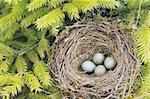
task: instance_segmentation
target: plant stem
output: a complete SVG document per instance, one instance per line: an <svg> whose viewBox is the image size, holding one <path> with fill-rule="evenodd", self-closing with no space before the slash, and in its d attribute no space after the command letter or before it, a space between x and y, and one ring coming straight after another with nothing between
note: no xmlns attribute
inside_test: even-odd
<svg viewBox="0 0 150 99"><path fill-rule="evenodd" d="M137 25L140 17L141 9L141 8L143 0L140 0L139 8L138 9L138 13L136 21L136 27Z"/></svg>

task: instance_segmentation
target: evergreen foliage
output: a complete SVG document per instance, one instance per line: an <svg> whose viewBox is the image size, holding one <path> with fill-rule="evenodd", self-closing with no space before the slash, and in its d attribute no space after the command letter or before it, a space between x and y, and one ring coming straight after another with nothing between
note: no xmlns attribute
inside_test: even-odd
<svg viewBox="0 0 150 99"><path fill-rule="evenodd" d="M150 11L149 9L150 5L150 1L148 0L125 0L125 2L128 6L125 8L128 9L128 12L125 13L129 13L128 17L125 18L130 21L132 25L131 28L134 29L135 29L135 34L134 32L135 38L137 49L136 49L138 53L139 57L144 65L142 68L141 75L142 73L142 84L140 84L140 87L138 91L137 89L138 95L145 95L149 93L150 91L150 85L149 87L150 79L149 81L150 77L150 27ZM147 98L149 97L144 97ZM134 27L133 25L134 23Z"/></svg>
<svg viewBox="0 0 150 99"><path fill-rule="evenodd" d="M59 27L63 25L63 24L67 15L71 20L76 20L80 18L80 14L93 11L98 8L104 8L111 9L115 8L119 6L119 2L115 0L2 0L0 3L0 9L1 7L0 14L0 96L4 99L14 98L24 92L24 88L29 87L27 88L31 90L25 90L25 93L30 93L25 96L29 97L29 98L33 96L38 97L43 97L40 99L47 99L51 98L53 99L57 99L59 93L56 87L54 87L53 80L48 70L47 64L49 60L47 56L50 56L50 46L52 42L49 42L56 36L59 31ZM56 89L56 91L53 90Z"/></svg>

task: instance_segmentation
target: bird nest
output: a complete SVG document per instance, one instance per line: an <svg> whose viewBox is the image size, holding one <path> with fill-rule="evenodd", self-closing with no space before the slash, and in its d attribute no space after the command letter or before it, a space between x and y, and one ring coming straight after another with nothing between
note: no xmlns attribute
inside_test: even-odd
<svg viewBox="0 0 150 99"><path fill-rule="evenodd" d="M114 99L118 98L118 99L130 96L133 89L134 81L136 77L137 77L139 73L139 69L140 65L138 60L137 57L134 45L134 41L132 37L129 33L125 33L125 31L114 24L109 22L99 23L87 22L89 23L79 23L79 22L75 24L66 28L56 39L52 47L52 59L50 69L54 77L54 78L58 83L59 88L63 90L64 96L65 97L69 94L70 96L75 97L81 97L84 99L90 99L94 97L94 99L98 98L99 99L107 98L108 99ZM95 76L92 74L87 74L83 71L81 69L81 65L83 61L87 60L91 60L93 55L98 52L102 52L106 55L113 56L117 62L117 65L115 69L111 70L108 71L105 75L101 76Z"/></svg>

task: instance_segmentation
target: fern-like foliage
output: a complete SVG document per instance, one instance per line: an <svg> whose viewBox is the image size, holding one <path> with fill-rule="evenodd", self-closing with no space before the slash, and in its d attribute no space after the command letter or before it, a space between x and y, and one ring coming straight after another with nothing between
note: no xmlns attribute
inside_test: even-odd
<svg viewBox="0 0 150 99"><path fill-rule="evenodd" d="M34 62L39 61L38 53L34 50L32 50L28 52L27 55L27 56L31 62L36 63Z"/></svg>
<svg viewBox="0 0 150 99"><path fill-rule="evenodd" d="M79 15L79 10L77 6L73 3L68 3L64 5L63 9L66 13L67 11L67 13L71 20L75 19L79 19L80 18Z"/></svg>
<svg viewBox="0 0 150 99"><path fill-rule="evenodd" d="M26 28L27 27L34 23L36 20L37 19L41 17L42 16L47 13L47 9L41 8L42 9L37 10L33 12L32 12L21 21L21 26Z"/></svg>
<svg viewBox="0 0 150 99"><path fill-rule="evenodd" d="M143 76L142 74L143 78L142 76L143 81L139 89L139 93L141 94L145 94L149 93L150 89L149 85L150 81L149 78L150 80L150 74L149 76L150 71L146 69L149 69L150 65L150 63L146 64L148 65L145 65L144 71L143 69L142 72Z"/></svg>
<svg viewBox="0 0 150 99"><path fill-rule="evenodd" d="M36 61L38 62L35 62L33 71L34 71L35 74L38 78L42 84L42 86L46 87L51 86L52 82L52 79L49 75L46 64L41 61Z"/></svg>
<svg viewBox="0 0 150 99"><path fill-rule="evenodd" d="M136 35L137 47L138 53L141 59L144 63L145 64L143 68L142 69L141 74L142 72L142 83L138 91L139 91L139 93L143 95L149 93L150 91L149 83L150 83L149 81L150 77L150 39L149 41L150 37L149 39L150 35L150 28L145 26L146 27L141 27L141 28L137 33L136 31Z"/></svg>
<svg viewBox="0 0 150 99"><path fill-rule="evenodd" d="M49 13L39 19L35 22L37 26L38 30L50 27L52 27L53 30L53 27L59 26L63 22L64 18L64 12L67 12L70 18L71 19L75 18L75 19L79 18L79 12L84 12L85 14L85 12L94 10L94 8L102 7L107 8L114 8L119 5L119 2L118 2L114 0L91 0L93 1L89 0L72 0L72 1L68 3L64 3L63 10L63 12L59 7L55 9L54 9ZM54 8L58 6L59 5L63 4L63 1L65 0L51 0L50 3L54 1L58 1L59 2L54 2L55 4L51 4L51 6L56 4L57 5ZM54 17L53 18L53 19L50 18ZM45 21L46 20L48 21Z"/></svg>
<svg viewBox="0 0 150 99"><path fill-rule="evenodd" d="M33 29L22 29L22 31L23 35L27 38L27 42L32 42L30 41L34 42L32 41L37 41L38 38L36 36L36 31Z"/></svg>
<svg viewBox="0 0 150 99"><path fill-rule="evenodd" d="M150 62L150 28L148 27L142 27L141 30L140 28L138 32L136 32L136 35L137 49L140 57L145 63Z"/></svg>
<svg viewBox="0 0 150 99"><path fill-rule="evenodd" d="M0 61L3 61L4 58L6 58L9 65L10 64L12 63L14 59L15 51L14 49L5 44L0 42L0 53L1 57L2 57Z"/></svg>
<svg viewBox="0 0 150 99"><path fill-rule="evenodd" d="M89 0L73 0L73 3L78 7L79 11L81 11L85 12L89 10L91 11L92 10L98 6L97 0L91 0L93 1Z"/></svg>
<svg viewBox="0 0 150 99"><path fill-rule="evenodd" d="M3 99L7 98L5 99L9 99L11 97L9 96L14 96L18 94L16 93L20 93L24 84L22 79L23 78L18 75L13 75L15 76L8 74L4 75L1 75L2 78L0 80L0 85L2 88L0 94L3 98ZM5 79L6 80L3 79L4 77Z"/></svg>
<svg viewBox="0 0 150 99"><path fill-rule="evenodd" d="M17 58L15 64L15 65L17 69L18 74L19 73L23 73L26 72L28 67L26 62L24 58L20 56L18 57Z"/></svg>
<svg viewBox="0 0 150 99"><path fill-rule="evenodd" d="M129 7L130 9L135 10L137 9L138 11L136 19L136 24L140 24L138 25L140 26L137 32L135 32L135 38L136 42L137 50L139 57L144 64L144 67L143 65L141 73L142 75L142 84L141 84L139 89L138 91L139 93L137 94L142 94L142 95L146 94L150 92L150 88L148 84L150 83L149 81L150 77L150 27L149 29L150 24L149 19L150 21L150 11L148 10L142 10L146 7L147 7L150 1L146 0L135 0L131 1L128 1Z"/></svg>
<svg viewBox="0 0 150 99"><path fill-rule="evenodd" d="M49 7L51 8L55 8L63 4L65 0L50 0L49 3ZM68 0L66 0L66 1L67 1Z"/></svg>
<svg viewBox="0 0 150 99"><path fill-rule="evenodd" d="M142 9L143 9L150 6L150 1L148 0L126 0L127 3L129 8L132 9L138 9L140 4L141 1L142 3L141 5Z"/></svg>
<svg viewBox="0 0 150 99"><path fill-rule="evenodd" d="M31 91L40 92L41 90L41 86L38 80L34 75L29 73L25 73L24 76L25 84L29 87Z"/></svg>
<svg viewBox="0 0 150 99"><path fill-rule="evenodd" d="M22 0L4 0L5 3L12 4L16 4L20 1Z"/></svg>
<svg viewBox="0 0 150 99"><path fill-rule="evenodd" d="M6 75L2 74L0 76L0 86L3 86L11 82L12 76L9 74L4 74Z"/></svg>
<svg viewBox="0 0 150 99"><path fill-rule="evenodd" d="M35 22L37 26L38 30L50 27L50 26L53 27L51 26L56 26L62 24L64 16L64 13L60 10L62 9L58 8L56 9L55 9L48 14L47 14L41 18L39 19Z"/></svg>
<svg viewBox="0 0 150 99"><path fill-rule="evenodd" d="M0 40L3 42L9 39L13 39L14 36L16 32L17 31L19 26L17 25L19 24L13 23L12 22L13 26L11 26L8 28L6 28L8 29L4 31L4 32L0 34Z"/></svg>
<svg viewBox="0 0 150 99"><path fill-rule="evenodd" d="M146 12L142 14L144 14L144 17L140 17L143 19L143 24L147 26L148 28L150 25L150 10L146 11L143 12Z"/></svg>
<svg viewBox="0 0 150 99"><path fill-rule="evenodd" d="M98 3L100 7L107 8L111 8L109 9L115 8L120 6L120 3L118 1L114 0L97 0Z"/></svg>
<svg viewBox="0 0 150 99"><path fill-rule="evenodd" d="M41 7L49 1L50 0L34 0L28 5L27 6L28 11L32 11L37 9ZM52 0L52 1L53 1L54 0Z"/></svg>
<svg viewBox="0 0 150 99"><path fill-rule="evenodd" d="M45 56L45 52L47 52L47 54L50 47L49 46L48 40L43 37L40 41L38 47L37 46L37 51L41 58L43 59Z"/></svg>
<svg viewBox="0 0 150 99"><path fill-rule="evenodd" d="M9 63L8 65L7 61L1 61L0 64L0 74L7 73L9 69Z"/></svg>
<svg viewBox="0 0 150 99"><path fill-rule="evenodd" d="M0 30L3 31L7 29L7 27L9 27L15 22L21 18L25 7L26 5L25 1L24 0L16 4L14 4L12 11L12 12L4 17L3 16L0 20Z"/></svg>

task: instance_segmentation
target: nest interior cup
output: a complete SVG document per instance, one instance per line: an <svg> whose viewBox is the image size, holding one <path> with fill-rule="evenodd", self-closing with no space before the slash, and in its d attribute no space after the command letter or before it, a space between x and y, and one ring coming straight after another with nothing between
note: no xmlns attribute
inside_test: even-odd
<svg viewBox="0 0 150 99"><path fill-rule="evenodd" d="M98 99L107 98L113 98L128 97L131 93L132 91L135 78L138 77L140 64L137 57L134 45L134 41L131 36L130 36L117 26L114 24L109 22L101 23L87 22L89 23L79 23L79 22L75 24L66 28L56 39L52 47L52 59L50 67L50 69L53 75L55 80L58 82L58 86L65 92L63 93L68 93L74 97L82 97L85 99L90 99L91 97L100 98ZM117 62L117 66L113 70L109 70L107 73L102 76L94 76L93 74L89 75L85 73L85 72L81 70L81 65L83 61L87 60L91 60L93 55L98 52L101 52L107 55L112 56L114 57Z"/></svg>

